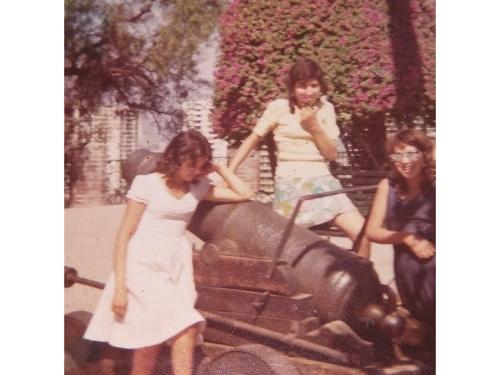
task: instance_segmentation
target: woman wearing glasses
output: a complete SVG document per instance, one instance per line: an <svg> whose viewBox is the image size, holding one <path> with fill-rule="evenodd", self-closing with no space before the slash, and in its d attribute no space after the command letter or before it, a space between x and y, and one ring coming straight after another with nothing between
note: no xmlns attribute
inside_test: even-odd
<svg viewBox="0 0 500 375"><path fill-rule="evenodd" d="M395 252L394 265L397 286L403 305L411 312L414 317L430 326L432 333L435 322L435 170L434 147L432 141L422 133L410 129L406 129L395 134L389 142L387 150L392 164L392 172L389 178L382 180L378 187L371 212L367 224L367 237L374 242L394 245Z"/></svg>

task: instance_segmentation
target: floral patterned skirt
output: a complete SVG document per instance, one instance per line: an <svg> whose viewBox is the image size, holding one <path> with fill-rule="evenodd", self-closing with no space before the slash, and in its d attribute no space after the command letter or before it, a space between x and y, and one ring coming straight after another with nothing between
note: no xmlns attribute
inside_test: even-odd
<svg viewBox="0 0 500 375"><path fill-rule="evenodd" d="M290 217L300 196L332 191L342 189L339 180L330 175L311 178L286 178L276 177L275 182L275 195L273 203L273 209L279 214L286 217ZM305 227L309 227L330 221L337 216L346 212L357 210L346 194L338 194L332 196L305 201L302 205L299 213L295 221L298 224Z"/></svg>

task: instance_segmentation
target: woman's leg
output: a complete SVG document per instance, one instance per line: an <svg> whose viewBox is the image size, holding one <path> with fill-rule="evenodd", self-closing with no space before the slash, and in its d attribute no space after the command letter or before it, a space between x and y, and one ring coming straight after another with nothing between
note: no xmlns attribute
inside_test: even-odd
<svg viewBox="0 0 500 375"><path fill-rule="evenodd" d="M182 332L171 340L171 357L173 372L176 375L191 375L193 368L193 355L197 337L199 333L198 325L193 325Z"/></svg>
<svg viewBox="0 0 500 375"><path fill-rule="evenodd" d="M161 349L161 345L155 345L153 346L145 347L143 348L135 349L132 358L132 367L130 375L148 375L152 374L157 361L158 355Z"/></svg>
<svg viewBox="0 0 500 375"><path fill-rule="evenodd" d="M352 210L338 215L333 219L333 223L337 226L353 241L357 248L357 254L362 257L369 259L370 253L370 243L366 235L362 230L365 223L365 220L361 214L357 210Z"/></svg>
<svg viewBox="0 0 500 375"><path fill-rule="evenodd" d="M102 356L99 362L99 375L115 375L115 366L120 357L119 349L113 347L106 343L105 345Z"/></svg>
<svg viewBox="0 0 500 375"><path fill-rule="evenodd" d="M397 287L404 307L408 309L415 318L430 326L435 326L435 257L425 261L416 258L411 251L403 245L397 245L395 248L395 254L394 265Z"/></svg>

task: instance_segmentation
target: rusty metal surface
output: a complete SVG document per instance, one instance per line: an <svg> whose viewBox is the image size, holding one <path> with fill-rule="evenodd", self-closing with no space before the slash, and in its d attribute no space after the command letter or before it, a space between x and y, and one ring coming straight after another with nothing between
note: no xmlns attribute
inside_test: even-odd
<svg viewBox="0 0 500 375"><path fill-rule="evenodd" d="M64 266L64 284L65 288L70 287L76 283L77 283L89 286L100 289L104 289L105 284L100 282L80 277L79 277L77 272L74 268Z"/></svg>
<svg viewBox="0 0 500 375"><path fill-rule="evenodd" d="M196 371L196 375L231 375L235 374L244 375L300 375L294 365L290 362L288 358L280 353L265 346L257 344L249 344L229 349L203 361Z"/></svg>
<svg viewBox="0 0 500 375"><path fill-rule="evenodd" d="M265 274L271 265L270 259L246 258L222 255L218 255L214 265L213 255L208 262L204 260L203 253L193 253L193 264L195 276L195 282L199 285L203 285L230 288L261 290L292 296L296 291L294 279L291 275L291 271L290 267L284 266L279 266L272 278L266 278Z"/></svg>
<svg viewBox="0 0 500 375"><path fill-rule="evenodd" d="M158 152L151 152L145 149L141 149L135 151L127 157L127 158L122 164L122 174L125 180L130 184L136 175L148 174L153 172L156 169L156 165L162 154Z"/></svg>
<svg viewBox="0 0 500 375"><path fill-rule="evenodd" d="M349 252L330 243L307 229L294 225L289 238L284 246L281 259L290 266L290 274L293 278L299 292L312 294L313 303L322 322L326 323L333 320L343 320L357 328L361 328L360 316L369 304L382 304L383 297L379 281L371 263ZM199 206L189 227L192 232L205 241L225 241L230 240L239 245L239 253L249 257L265 257L272 258L277 248L287 224L288 220L273 212L271 208L258 202L247 202L235 204L216 204L205 202Z"/></svg>
<svg viewBox="0 0 500 375"><path fill-rule="evenodd" d="M314 315L314 307L312 303L312 296L309 294L298 294L288 297L263 292L214 287L202 285L198 285L197 290L199 295L197 300L196 307L204 310L245 314L252 316L257 315L265 317L295 320L301 320Z"/></svg>
<svg viewBox="0 0 500 375"><path fill-rule="evenodd" d="M245 337L250 337L254 340L267 343L266 344L274 347L278 343L282 350L299 350L315 356L318 358L337 364L351 366L356 366L360 363L354 363L352 358L346 354L331 348L298 338L292 335L287 335L250 324L228 318L206 311L202 311L203 316L207 319L208 326L214 328L218 328L222 331L229 332L233 335L241 334Z"/></svg>
<svg viewBox="0 0 500 375"><path fill-rule="evenodd" d="M82 338L86 328L91 318L91 313L83 311L76 311L65 315L64 320L64 332L65 338L64 342L65 360L65 375L90 374L94 374L98 373L98 365L89 361L88 359L92 351L92 346L90 342Z"/></svg>
<svg viewBox="0 0 500 375"><path fill-rule="evenodd" d="M299 357L287 357L290 362L296 367L301 375L333 375L331 374L340 375L361 375L365 374L362 370L349 367L341 366L324 362L316 361ZM207 342L205 342L203 346L203 351L207 357L213 357L231 348L230 346Z"/></svg>

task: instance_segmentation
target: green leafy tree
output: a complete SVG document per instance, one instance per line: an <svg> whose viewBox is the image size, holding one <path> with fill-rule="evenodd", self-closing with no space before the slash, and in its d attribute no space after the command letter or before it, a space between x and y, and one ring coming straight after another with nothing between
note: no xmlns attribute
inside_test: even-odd
<svg viewBox="0 0 500 375"><path fill-rule="evenodd" d="M156 122L159 130L167 133L177 129L181 125L182 112L180 104L190 90L208 83L196 78L196 60L198 48L213 34L224 5L224 1L206 0L65 0L64 80L65 84L65 112L68 117L65 123L65 185L69 191L80 176L83 150L90 137L77 119L86 119L102 105L115 105L122 109L149 113ZM71 204L71 194L66 204ZM75 110L80 114L75 117Z"/></svg>
<svg viewBox="0 0 500 375"><path fill-rule="evenodd" d="M218 17L222 10L222 2L207 0L150 1L142 0L121 1L83 0L65 0L65 106L69 113L76 108L81 112L91 112L104 103L122 104L130 109L150 112L157 115L173 115L167 104L173 98L185 95L192 85L200 82L196 81L195 58L197 50L202 42L207 40L216 27Z"/></svg>
<svg viewBox="0 0 500 375"><path fill-rule="evenodd" d="M220 25L221 41L221 53L217 62L213 119L219 133L236 144L246 137L269 101L279 96L286 97L285 79L288 69L298 56L311 57L325 70L329 87L327 95L336 107L339 125L346 140L354 146L349 149L363 150L353 161L360 167L372 168L381 164L383 158L384 118L389 113L400 123L411 121L417 115L425 117L429 123L434 121L435 86L435 9L433 0L314 0L305 2L296 0L240 0L232 3L221 17Z"/></svg>

